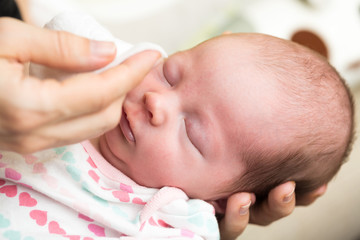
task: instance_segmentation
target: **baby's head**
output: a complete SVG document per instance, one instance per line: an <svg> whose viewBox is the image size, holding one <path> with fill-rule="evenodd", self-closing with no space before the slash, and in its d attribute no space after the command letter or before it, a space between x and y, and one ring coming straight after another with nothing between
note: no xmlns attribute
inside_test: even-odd
<svg viewBox="0 0 360 240"><path fill-rule="evenodd" d="M260 34L230 34L211 39L189 50L176 53L155 67L138 87L129 92L124 101L123 114L119 126L103 135L100 140L100 148L102 153L109 162L141 185L151 187L174 186L183 189L190 197L211 200L225 198L236 191L250 191L262 196L275 186L290 179L296 181L298 193L310 191L329 181L337 172L349 151L353 135L353 109L349 90L336 72L323 58L306 48L291 42Z"/></svg>
<svg viewBox="0 0 360 240"><path fill-rule="evenodd" d="M354 136L354 113L352 97L349 89L342 78L330 64L320 55L306 48L295 43L263 35L250 34L240 36L252 46L253 63L259 75L266 79L266 84L274 86L274 92L270 99L263 98L269 110L269 114L262 119L262 129L251 129L247 136L252 136L252 139L245 140L241 154L245 170L229 189L242 191L255 192L258 198L264 197L274 187L286 181L291 180L296 182L296 192L298 196L314 190L332 179L345 161L350 152Z"/></svg>

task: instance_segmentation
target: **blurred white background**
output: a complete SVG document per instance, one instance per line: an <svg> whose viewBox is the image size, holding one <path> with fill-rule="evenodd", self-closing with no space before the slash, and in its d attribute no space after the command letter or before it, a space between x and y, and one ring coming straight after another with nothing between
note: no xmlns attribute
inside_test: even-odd
<svg viewBox="0 0 360 240"><path fill-rule="evenodd" d="M310 38L304 40L319 42L331 62L345 78L352 88L357 103L360 99L360 91L358 87L360 79L360 0L194 0L88 0L19 0L20 3L27 5L27 20L41 27L55 15L62 11L72 9L85 11L92 15L117 37L132 43L148 41L160 44L170 54L178 50L190 47L206 39L228 30L236 32L262 32L289 39L294 38L295 33L300 31L310 33ZM326 195L310 206L304 208L298 207L292 215L266 227L250 226L238 239L275 240L289 239L294 240L360 240L360 142L356 141L349 162L345 164L335 180L330 184ZM357 104L356 111L359 116L360 109Z"/></svg>
<svg viewBox="0 0 360 240"><path fill-rule="evenodd" d="M42 26L58 13L68 9L84 11L94 16L98 21L112 32L117 37L129 42L149 41L162 45L169 54L188 47L228 30L236 32L247 32L252 31L261 32L288 39L292 39L298 31L308 33L305 40L311 45L315 46L322 44L331 62L352 86L360 83L360 49L358 45L360 41L360 0L224 0L198 0L194 1L168 0L66 0L60 1L54 0L18 0L21 2L28 1L29 18L35 25Z"/></svg>

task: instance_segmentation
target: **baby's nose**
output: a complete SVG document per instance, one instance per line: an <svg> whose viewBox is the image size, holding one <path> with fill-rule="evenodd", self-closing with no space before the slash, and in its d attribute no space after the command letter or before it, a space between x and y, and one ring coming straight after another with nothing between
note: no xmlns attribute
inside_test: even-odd
<svg viewBox="0 0 360 240"><path fill-rule="evenodd" d="M148 92L144 94L144 101L145 107L149 114L149 120L151 124L155 126L159 126L163 124L165 122L166 116L166 110L164 101L163 97L159 94L154 92Z"/></svg>

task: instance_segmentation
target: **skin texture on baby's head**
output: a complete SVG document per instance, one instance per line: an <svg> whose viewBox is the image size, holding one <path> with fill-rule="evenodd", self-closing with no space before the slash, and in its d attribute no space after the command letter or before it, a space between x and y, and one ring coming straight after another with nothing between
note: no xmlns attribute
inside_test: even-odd
<svg viewBox="0 0 360 240"><path fill-rule="evenodd" d="M211 39L191 49L176 53L156 66L139 85L128 93L124 101L123 112L119 126L101 136L99 144L101 152L110 163L141 185L152 187L174 186L182 189L192 198L198 198L206 200L216 200L228 197L232 193L238 191L253 191L260 196L276 185L288 180L297 181L297 190L304 193L330 180L338 170L349 149L353 130L353 111L349 92L336 72L323 58L307 49L291 42L260 34L230 34Z"/></svg>
<svg viewBox="0 0 360 240"><path fill-rule="evenodd" d="M354 110L351 93L344 81L332 66L321 56L313 51L292 42L267 36L257 35L247 35L248 41L252 43L256 67L261 74L277 87L278 91L276 106L270 104L268 108L276 108L276 114L271 117L272 124L268 128L269 133L265 135L260 132L254 132L256 140L247 144L242 153L242 160L245 164L245 171L230 189L235 190L255 192L259 198L265 197L270 189L286 181L291 180L296 182L296 192L297 196L314 190L332 179L345 161L350 151L354 136ZM269 136L274 144L268 144Z"/></svg>

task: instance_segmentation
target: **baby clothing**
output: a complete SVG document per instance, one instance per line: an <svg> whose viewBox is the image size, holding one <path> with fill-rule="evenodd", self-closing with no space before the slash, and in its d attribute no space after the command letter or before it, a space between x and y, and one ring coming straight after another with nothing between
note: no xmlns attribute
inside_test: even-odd
<svg viewBox="0 0 360 240"><path fill-rule="evenodd" d="M107 162L93 147L89 141L82 143L43 151L29 155L23 155L12 152L0 152L0 239L19 240L63 239L76 240L115 239L161 239L165 238L182 239L219 239L218 227L213 206L201 200L189 199L184 192L177 188L167 187L156 189L143 187L137 184Z"/></svg>

